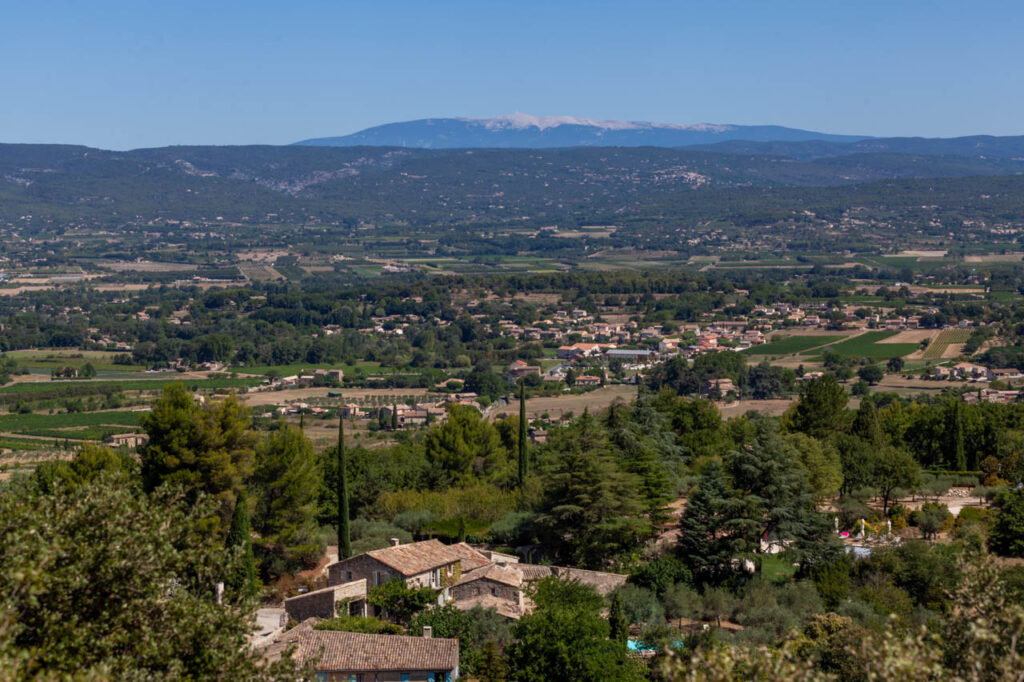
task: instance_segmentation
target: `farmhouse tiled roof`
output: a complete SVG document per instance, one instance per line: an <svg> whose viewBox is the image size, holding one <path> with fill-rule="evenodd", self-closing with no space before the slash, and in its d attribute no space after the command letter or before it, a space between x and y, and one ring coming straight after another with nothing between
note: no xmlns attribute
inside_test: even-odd
<svg viewBox="0 0 1024 682"><path fill-rule="evenodd" d="M526 564L517 564L517 568L521 571L525 581L532 581L553 575L567 579L575 580L595 588L601 595L606 595L618 587L625 584L627 576L625 575L567 567L534 565Z"/></svg>
<svg viewBox="0 0 1024 682"><path fill-rule="evenodd" d="M435 539L393 546L367 552L369 556L406 576L413 576L458 561L460 557L447 546Z"/></svg>
<svg viewBox="0 0 1024 682"><path fill-rule="evenodd" d="M471 582L476 580L485 579L518 588L522 585L523 579L523 573L515 566L504 566L496 564L491 564L469 571L464 571L460 579L455 585L460 585Z"/></svg>
<svg viewBox="0 0 1024 682"><path fill-rule="evenodd" d="M486 566L492 563L491 559L465 542L462 542L447 546L447 549L455 555L461 562L461 568L464 573Z"/></svg>
<svg viewBox="0 0 1024 682"><path fill-rule="evenodd" d="M455 670L459 663L458 639L358 633L312 629L317 619L308 619L277 639L265 653L271 658L279 657L292 645L297 646L292 658L301 663L319 657L316 667L321 671L367 672L384 671L411 671L424 670L447 671Z"/></svg>

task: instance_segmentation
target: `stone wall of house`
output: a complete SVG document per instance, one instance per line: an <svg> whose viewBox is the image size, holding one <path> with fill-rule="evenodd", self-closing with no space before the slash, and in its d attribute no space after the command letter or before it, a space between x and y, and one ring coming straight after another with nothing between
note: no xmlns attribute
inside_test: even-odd
<svg viewBox="0 0 1024 682"><path fill-rule="evenodd" d="M483 596L491 596L508 601L516 605L520 604L521 592L518 588L502 583L483 578L455 586L453 592L455 601Z"/></svg>
<svg viewBox="0 0 1024 682"><path fill-rule="evenodd" d="M321 618L333 618L335 614L335 590L328 588L290 598L285 600L285 609L289 619L300 622L312 617Z"/></svg>
<svg viewBox="0 0 1024 682"><path fill-rule="evenodd" d="M390 579L401 576L384 564L366 554L362 554L333 564L328 567L328 584L336 585L362 579L366 580L367 589L371 589L377 584L374 580L375 571L381 573L381 582L385 582Z"/></svg>

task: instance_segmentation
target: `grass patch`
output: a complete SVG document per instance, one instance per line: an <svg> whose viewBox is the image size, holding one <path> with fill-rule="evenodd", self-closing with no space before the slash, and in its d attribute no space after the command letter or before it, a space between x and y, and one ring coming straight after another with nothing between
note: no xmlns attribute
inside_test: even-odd
<svg viewBox="0 0 1024 682"><path fill-rule="evenodd" d="M765 344L752 347L740 352L751 355L784 355L797 353L845 339L849 335L809 336L796 335L777 339Z"/></svg>
<svg viewBox="0 0 1024 682"><path fill-rule="evenodd" d="M790 580L795 574L796 568L791 560L787 560L784 554L777 555L764 555L761 560L761 565L760 570L762 578L775 582L784 582Z"/></svg>

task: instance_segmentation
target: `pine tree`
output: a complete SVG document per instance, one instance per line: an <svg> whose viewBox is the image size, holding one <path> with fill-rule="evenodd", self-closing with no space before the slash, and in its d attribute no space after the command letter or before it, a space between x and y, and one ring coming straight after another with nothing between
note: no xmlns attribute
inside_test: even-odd
<svg viewBox="0 0 1024 682"><path fill-rule="evenodd" d="M148 443L140 448L142 477L145 488L150 492L166 482L182 484L193 501L200 492L214 496L220 503L218 529L226 529L237 493L252 471L255 440L250 413L235 396L203 405L197 404L192 395L180 382L165 388L160 398L153 403L152 410L141 417L141 424L149 437Z"/></svg>
<svg viewBox="0 0 1024 682"><path fill-rule="evenodd" d="M680 520L679 556L691 571L697 584L717 583L731 574L731 560L739 554L752 548L744 538L748 533L743 523L736 524L737 499L729 485L728 477L720 461L712 460L703 473L694 492L688 500L686 508Z"/></svg>
<svg viewBox="0 0 1024 682"><path fill-rule="evenodd" d="M833 376L827 375L805 384L799 401L788 413L793 430L803 432L814 437L823 438L835 431L841 423L847 402L847 395L844 389Z"/></svg>
<svg viewBox="0 0 1024 682"><path fill-rule="evenodd" d="M481 661L476 667L476 677L482 682L504 682L507 678L508 672L503 653L496 642L492 641L488 641L483 644L481 655Z"/></svg>
<svg viewBox="0 0 1024 682"><path fill-rule="evenodd" d="M879 420L876 407L872 401L863 398L852 426L852 433L877 448L885 445L886 439Z"/></svg>
<svg viewBox="0 0 1024 682"><path fill-rule="evenodd" d="M257 447L255 472L252 481L253 491L257 496L253 526L261 538L260 546L267 552L287 562L289 568L307 567L320 559L324 549L316 521L318 494L323 480L314 447L298 428L286 424L273 432Z"/></svg>
<svg viewBox="0 0 1024 682"><path fill-rule="evenodd" d="M339 425L337 451L338 501L338 520L337 524L338 538L338 556L339 560L351 557L352 553L349 518L349 496L347 482L346 457L344 439L344 420L343 411L339 411Z"/></svg>
<svg viewBox="0 0 1024 682"><path fill-rule="evenodd" d="M625 615L620 592L615 590L612 599L609 611L609 622L612 640L621 642L624 646L628 639L629 629L629 624Z"/></svg>
<svg viewBox="0 0 1024 682"><path fill-rule="evenodd" d="M965 444L963 403L959 400L952 400L947 412L948 444L948 451L952 454L950 465L954 465L959 472L967 469L967 464Z"/></svg>
<svg viewBox="0 0 1024 682"><path fill-rule="evenodd" d="M229 549L241 548L236 563L229 571L225 579L225 587L232 600L241 601L249 599L256 595L260 586L256 570L251 540L248 502L245 493L241 492L238 497L232 514L230 528L224 545Z"/></svg>
<svg viewBox="0 0 1024 682"><path fill-rule="evenodd" d="M525 382L520 382L519 411L518 457L519 477L520 486L525 485L526 478L529 473L529 468L527 438L527 427L525 397Z"/></svg>

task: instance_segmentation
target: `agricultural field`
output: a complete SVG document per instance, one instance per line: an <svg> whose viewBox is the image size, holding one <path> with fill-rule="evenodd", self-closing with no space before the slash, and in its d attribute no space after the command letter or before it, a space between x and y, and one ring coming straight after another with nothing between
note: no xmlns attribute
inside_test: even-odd
<svg viewBox="0 0 1024 682"><path fill-rule="evenodd" d="M526 399L527 418L534 419L546 414L553 419L558 419L569 413L579 415L586 409L595 412L606 408L616 401L629 402L635 398L637 390L635 386L623 385L610 385L580 394L568 394L553 396L540 396ZM491 411L490 416L495 417L502 415L518 415L519 404L515 402Z"/></svg>
<svg viewBox="0 0 1024 682"><path fill-rule="evenodd" d="M101 440L112 434L138 430L140 411L103 411L99 412L55 414L41 414L37 413L0 415L0 433L61 439L88 440Z"/></svg>
<svg viewBox="0 0 1024 682"><path fill-rule="evenodd" d="M36 400L53 398L74 397L121 391L155 391L174 383L182 383L191 390L238 390L259 384L260 380L254 378L222 379L187 379L164 376L146 380L112 381L42 381L15 383L0 387L0 400L23 399Z"/></svg>
<svg viewBox="0 0 1024 682"><path fill-rule="evenodd" d="M30 369L40 369L49 370L62 367L73 367L80 370L87 364L91 364L98 371L137 372L144 370L144 366L118 364L114 364L114 358L125 353L102 351L83 351L79 350L69 351L42 349L36 350L20 350L7 352L6 356L17 361L20 366Z"/></svg>
<svg viewBox="0 0 1024 682"><path fill-rule="evenodd" d="M366 361L354 365L349 365L325 363L297 363L286 365L269 366L271 365L235 367L231 369L240 374L265 376L272 371L279 376L286 376L297 375L301 373L309 374L315 369L342 369L347 376L359 369L368 370L380 368L380 362Z"/></svg>
<svg viewBox="0 0 1024 682"><path fill-rule="evenodd" d="M775 337L768 343L747 349L741 352L748 355L785 355L797 353L840 341L848 337L848 335L838 334L836 335L817 335L811 336L799 335L779 337Z"/></svg>
<svg viewBox="0 0 1024 682"><path fill-rule="evenodd" d="M237 264L239 271L243 276L252 281L261 282L274 281L284 279L281 273L276 270L273 266L260 263L252 263L245 262Z"/></svg>
<svg viewBox="0 0 1024 682"><path fill-rule="evenodd" d="M950 346L954 344L962 344L966 342L972 333L970 329L948 329L940 332L936 338L932 340L921 356L924 359L939 359L945 357Z"/></svg>
<svg viewBox="0 0 1024 682"><path fill-rule="evenodd" d="M865 357L875 362L887 360L894 357L901 357L917 350L919 346L915 343L884 343L884 341L898 333L894 331L870 331L829 346L827 350L843 356L856 357Z"/></svg>

